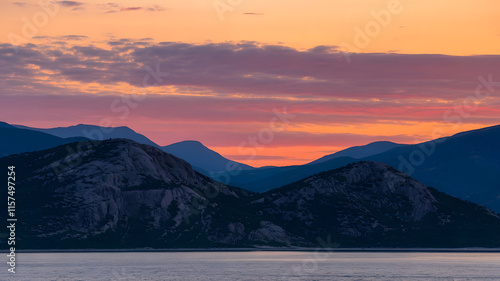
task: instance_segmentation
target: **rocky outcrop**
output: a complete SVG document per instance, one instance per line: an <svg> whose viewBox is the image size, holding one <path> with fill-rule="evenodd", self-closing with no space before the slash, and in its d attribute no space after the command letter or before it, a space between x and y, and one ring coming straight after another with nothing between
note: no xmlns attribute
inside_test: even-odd
<svg viewBox="0 0 500 281"><path fill-rule="evenodd" d="M420 183L406 175L385 164L374 162L361 162L312 176L303 180L266 193L260 198L251 202L254 207L262 212L262 217L271 217L276 221L280 221L280 226L288 230L297 237L303 237L305 241L312 243L320 237L331 236L339 245L378 246L403 246L408 247L420 245L450 245L439 232L445 230L449 235L465 240L474 238L461 236L465 233L477 232L474 216L486 218L496 230L500 219L489 210L443 194ZM499 236L494 233L491 236L498 240ZM451 229L455 229L456 233L451 234Z"/></svg>
<svg viewBox="0 0 500 281"><path fill-rule="evenodd" d="M315 246L325 237L335 245L343 247L363 246L372 247L393 247L500 246L500 220L496 214L484 208L440 193L381 163L363 162L315 175L287 186L262 194L256 194L219 183L194 171L188 163L157 148L122 139L74 143L47 150L0 158L0 165L7 166L15 165L18 173L16 198L19 222L19 244L26 248L161 248L194 247Z"/></svg>

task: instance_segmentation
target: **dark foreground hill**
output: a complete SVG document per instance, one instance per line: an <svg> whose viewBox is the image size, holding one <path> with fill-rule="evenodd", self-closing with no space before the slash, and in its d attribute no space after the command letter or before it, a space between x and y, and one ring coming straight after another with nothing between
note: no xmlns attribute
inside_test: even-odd
<svg viewBox="0 0 500 281"><path fill-rule="evenodd" d="M385 164L374 162L360 162L334 170L321 173L300 181L266 193L259 199L253 202L262 213L262 217L271 216L277 220L283 228L289 230L294 235L311 241L318 237L331 236L331 240L341 245L372 247L428 247L495 246L500 240L500 220L497 214L483 207L445 194L428 187Z"/></svg>
<svg viewBox="0 0 500 281"><path fill-rule="evenodd" d="M0 158L0 167L16 166L16 195L18 245L19 249L100 248L141 248L286 246L317 246L323 241L330 241L329 246L352 247L500 247L500 217L487 209L449 196L427 187L386 165L373 162L364 162L319 174L264 194L255 194L216 182L194 171L188 163L157 148L121 139L98 142L83 142L70 144L46 150ZM6 232L2 230L0 242L5 244Z"/></svg>

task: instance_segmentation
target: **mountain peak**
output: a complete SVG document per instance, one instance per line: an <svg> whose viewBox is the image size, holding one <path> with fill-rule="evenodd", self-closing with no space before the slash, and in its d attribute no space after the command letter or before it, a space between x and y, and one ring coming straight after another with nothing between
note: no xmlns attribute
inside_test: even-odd
<svg viewBox="0 0 500 281"><path fill-rule="evenodd" d="M186 140L172 144L175 145L183 145L196 146L200 147L207 148L206 146L199 141L193 140Z"/></svg>
<svg viewBox="0 0 500 281"><path fill-rule="evenodd" d="M227 171L228 167L228 163L236 163L240 169L248 170L253 168L253 167L243 164L235 162L224 157L218 153L210 149L198 141L192 140L187 140L162 147L163 151L170 153L189 162L196 168L201 170L204 174L209 175L215 173Z"/></svg>
<svg viewBox="0 0 500 281"><path fill-rule="evenodd" d="M15 128L15 127L5 122L0 121L0 128Z"/></svg>
<svg viewBox="0 0 500 281"><path fill-rule="evenodd" d="M388 141L377 141L361 146L356 146L345 149L329 155L324 156L316 160L309 163L310 164L316 164L320 163L337 158L342 157L350 157L355 159L359 159L363 158L382 153L397 147L405 146L405 144L400 144Z"/></svg>
<svg viewBox="0 0 500 281"><path fill-rule="evenodd" d="M404 200L408 200L411 205L412 210L411 217L415 220L419 220L429 212L435 210L434 204L436 200L426 186L388 165L379 162L365 161L361 161L336 169L320 173L288 186L293 189L299 186L307 186L311 188L311 192L328 193L342 193L353 201L358 201L356 198L384 196L391 197L396 196L403 196ZM327 186L333 189L323 189Z"/></svg>

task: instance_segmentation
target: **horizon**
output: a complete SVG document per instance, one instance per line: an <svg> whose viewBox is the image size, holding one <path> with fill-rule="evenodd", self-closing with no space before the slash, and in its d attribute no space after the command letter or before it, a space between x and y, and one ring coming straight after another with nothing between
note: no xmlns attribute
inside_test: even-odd
<svg viewBox="0 0 500 281"><path fill-rule="evenodd" d="M232 161L248 165L254 168L273 167L286 167L284 166L274 165L257 166L251 165L260 158L256 155L254 159L252 159L245 161L240 161L230 158L231 155L225 155L219 152L216 148L210 147L206 145L202 142L198 140L192 139L188 139L177 142L166 144L159 144L152 140L146 135L142 134L134 129L126 126L121 126L117 127L100 127L104 129L111 129L126 128L132 131L145 137L150 140L158 146L163 147L173 145L178 143L187 142L196 142L209 149ZM359 145L352 146L343 148L343 149L322 155L317 158L311 160L307 162L296 164L288 165L285 166L303 165L305 165L313 161L318 160L323 157L351 148L369 145L374 143L383 142L388 142L396 144L404 145L408 145L419 144L417 143L399 143L388 140L383 140L379 141L375 141ZM82 126L92 126L99 127L99 125L85 124L82 123L65 127L54 127L42 128L30 127L25 125L19 124L10 124L7 122L4 123L15 127L17 126L38 129L52 129L73 127ZM496 124L491 126L483 127L471 130L462 131L449 135L440 135L439 138L444 137L451 137L457 134L469 132L483 129L487 129L493 127L500 126L500 124ZM435 139L425 140L428 141L433 141L437 139L436 137ZM0 123L4 122L0 120Z"/></svg>
<svg viewBox="0 0 500 281"><path fill-rule="evenodd" d="M471 1L387 0L361 1L340 0L317 3L296 0L268 2L262 0L229 2L220 0L197 3L174 1L166 3L153 0L112 2L93 0L69 1L43 1L47 6L40 6L37 0L0 2L0 12L5 28L0 44L0 59L4 67L0 68L1 119L8 123L40 128L66 127L79 123L108 127L129 127L162 146L190 139L198 141L229 159L256 167L300 165L350 147L364 145L377 141L413 144L461 132L500 124L500 99L494 90L500 86L498 71L500 35L494 24L500 3L489 0Z"/></svg>

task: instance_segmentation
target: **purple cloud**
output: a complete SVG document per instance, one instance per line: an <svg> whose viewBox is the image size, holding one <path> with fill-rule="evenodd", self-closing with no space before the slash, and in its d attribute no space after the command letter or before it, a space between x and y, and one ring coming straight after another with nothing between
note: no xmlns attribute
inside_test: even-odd
<svg viewBox="0 0 500 281"><path fill-rule="evenodd" d="M67 7L76 7L84 5L84 3L83 2L73 1L58 1L56 2L62 6Z"/></svg>
<svg viewBox="0 0 500 281"><path fill-rule="evenodd" d="M12 4L17 6L19 7L23 7L28 4L25 2L12 2Z"/></svg>

